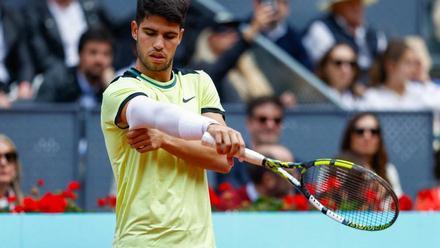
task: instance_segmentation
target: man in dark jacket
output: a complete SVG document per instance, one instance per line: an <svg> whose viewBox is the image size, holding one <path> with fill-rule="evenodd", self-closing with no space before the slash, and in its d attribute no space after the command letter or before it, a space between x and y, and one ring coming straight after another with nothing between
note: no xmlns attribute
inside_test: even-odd
<svg viewBox="0 0 440 248"><path fill-rule="evenodd" d="M29 3L25 11L28 26L29 40L33 59L38 73L43 73L55 65L61 63L70 67L78 65L78 57L77 50L79 38L83 32L92 27L103 27L108 28L114 37L119 39L117 44L126 44L125 48L118 45L118 50L130 56L129 61L121 61L121 65L132 61L129 42L120 42L130 38L129 27L129 19L120 21L110 17L101 5L95 0L36 0Z"/></svg>
<svg viewBox="0 0 440 248"><path fill-rule="evenodd" d="M11 103L9 98L8 93L13 83L17 91L17 98L29 98L32 94L30 82L33 76L33 68L28 49L25 42L23 20L22 19L18 12L11 8L7 7L2 0L0 3L0 108L9 107Z"/></svg>
<svg viewBox="0 0 440 248"><path fill-rule="evenodd" d="M102 99L102 94L111 78L113 78L112 58L113 54L111 35L103 29L97 28L93 28L85 32L81 37L79 43L79 63L77 67L71 67L67 68L62 65L55 66L44 75L44 80L40 88L36 97L36 101L57 102L77 102L83 107L88 108L92 108L98 105Z"/></svg>

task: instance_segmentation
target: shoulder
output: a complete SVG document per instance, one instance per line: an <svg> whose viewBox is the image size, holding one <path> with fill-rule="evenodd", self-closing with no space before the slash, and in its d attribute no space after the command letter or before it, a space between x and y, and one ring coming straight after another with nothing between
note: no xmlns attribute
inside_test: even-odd
<svg viewBox="0 0 440 248"><path fill-rule="evenodd" d="M184 68L175 68L174 70L173 68L174 73L186 84L196 84L201 85L208 84L213 81L212 80L211 78L205 71L201 70L196 70Z"/></svg>
<svg viewBox="0 0 440 248"><path fill-rule="evenodd" d="M131 74L127 71L122 75L118 76L111 81L109 85L104 92L104 96L120 91L125 89L136 88L139 86L140 81L135 75Z"/></svg>

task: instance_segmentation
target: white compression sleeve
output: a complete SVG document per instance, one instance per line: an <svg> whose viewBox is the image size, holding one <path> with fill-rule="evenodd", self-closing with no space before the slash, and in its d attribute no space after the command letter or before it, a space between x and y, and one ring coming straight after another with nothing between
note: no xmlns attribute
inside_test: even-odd
<svg viewBox="0 0 440 248"><path fill-rule="evenodd" d="M197 139L201 139L202 135L207 129L209 125L218 122L212 119L188 111L175 105L156 101L144 96L137 96L129 101L126 112L127 121L130 129L143 128L154 128L176 137L190 140Z"/></svg>

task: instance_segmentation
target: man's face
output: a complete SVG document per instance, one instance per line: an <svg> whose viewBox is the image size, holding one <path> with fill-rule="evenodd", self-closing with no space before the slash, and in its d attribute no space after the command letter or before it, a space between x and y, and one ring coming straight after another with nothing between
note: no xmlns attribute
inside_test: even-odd
<svg viewBox="0 0 440 248"><path fill-rule="evenodd" d="M134 20L131 24L133 38L137 41L137 52L139 61L146 71L157 72L167 71L172 65L173 60L177 47L180 43L183 35L183 30L179 24L167 21L166 19L160 16L153 15L146 18L138 25Z"/></svg>
<svg viewBox="0 0 440 248"><path fill-rule="evenodd" d="M84 46L80 54L80 63L79 65L80 69L87 77L98 80L101 79L106 69L107 69L111 66L113 58L112 57L112 47L110 43L102 41L88 41Z"/></svg>
<svg viewBox="0 0 440 248"><path fill-rule="evenodd" d="M247 126L253 141L255 144L253 145L270 144L278 143L281 132L282 124L283 113L281 109L276 105L272 103L266 103L259 106L254 109L252 116L248 117Z"/></svg>
<svg viewBox="0 0 440 248"><path fill-rule="evenodd" d="M364 6L362 2L362 0L346 0L348 1L343 1L334 5L333 8L334 12L338 15L342 17L348 24L349 25L353 27L358 27L362 25L364 20Z"/></svg>

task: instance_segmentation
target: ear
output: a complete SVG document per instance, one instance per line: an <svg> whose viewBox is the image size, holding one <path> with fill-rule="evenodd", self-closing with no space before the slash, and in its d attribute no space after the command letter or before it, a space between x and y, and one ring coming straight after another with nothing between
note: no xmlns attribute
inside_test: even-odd
<svg viewBox="0 0 440 248"><path fill-rule="evenodd" d="M132 37L136 42L138 38L138 26L137 22L133 20L132 22L131 20L131 33Z"/></svg>
<svg viewBox="0 0 440 248"><path fill-rule="evenodd" d="M185 29L183 28L181 28L180 31L179 36L179 40L178 44L180 44L183 38Z"/></svg>

